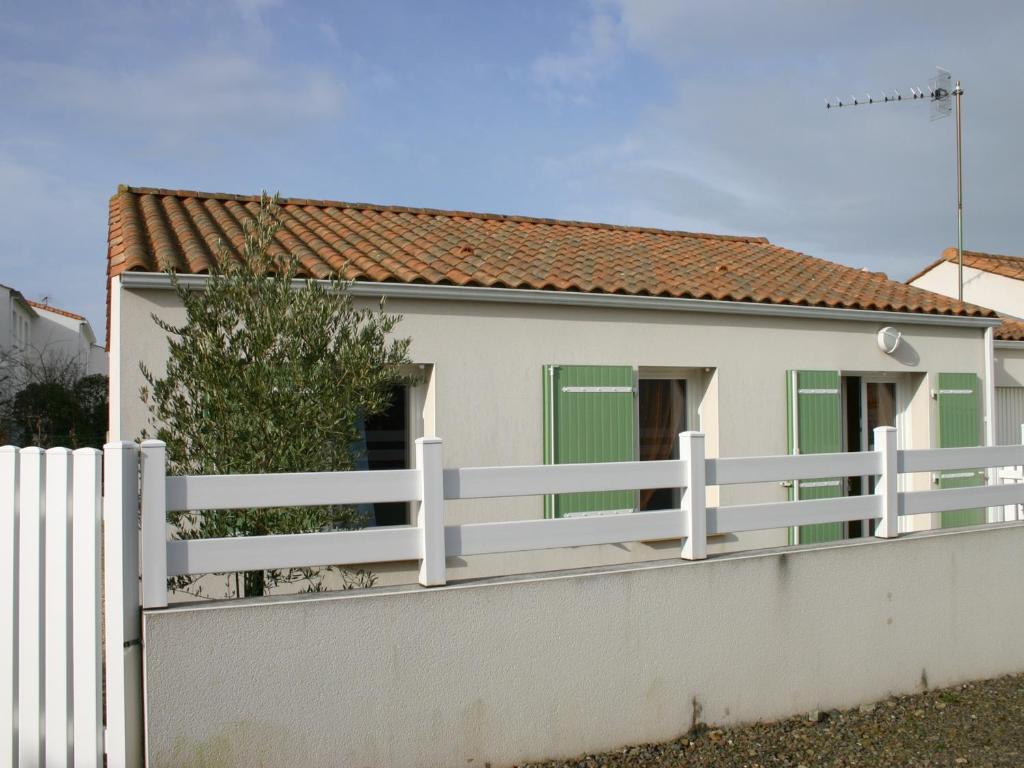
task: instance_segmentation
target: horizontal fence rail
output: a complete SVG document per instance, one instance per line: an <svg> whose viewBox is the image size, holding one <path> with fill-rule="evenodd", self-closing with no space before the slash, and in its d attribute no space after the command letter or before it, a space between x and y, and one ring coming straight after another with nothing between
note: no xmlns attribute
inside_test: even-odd
<svg viewBox="0 0 1024 768"><path fill-rule="evenodd" d="M679 436L679 459L661 461L495 467L443 468L441 439L417 439L415 468L407 470L220 476L165 476L164 444L152 440L142 444L143 595L145 608L166 606L168 577L208 573L419 560L421 585L444 584L446 557L645 541L680 540L683 559L704 559L708 536L827 523L872 521L875 537L897 537L900 517L983 507L1004 507L1014 515L1024 500L1024 483L900 492L899 474L1024 465L1024 446L897 451L895 428L876 428L873 452L704 459L704 435L690 431ZM169 539L166 512L411 501L416 508L413 525L350 531L219 539ZM677 488L683 498L679 509L517 521L489 521L444 525L444 501L644 489ZM874 494L714 507L704 507L705 487L778 482L808 487L815 483L841 483L840 477L875 477Z"/></svg>
<svg viewBox="0 0 1024 768"><path fill-rule="evenodd" d="M413 501L419 498L420 471L416 470L380 470L357 472L293 473L209 476L179 476L167 478L166 503L168 511L197 511L213 509L263 508L293 506L322 506L385 502Z"/></svg>
<svg viewBox="0 0 1024 768"><path fill-rule="evenodd" d="M898 472L905 473L986 467L998 467L1024 464L1024 445L1006 446L904 450L899 452Z"/></svg>
<svg viewBox="0 0 1024 768"><path fill-rule="evenodd" d="M778 502L708 508L708 534L725 534L785 527L881 518L881 498L869 495L809 500Z"/></svg>
<svg viewBox="0 0 1024 768"><path fill-rule="evenodd" d="M685 471L685 462L677 460L661 461L571 464L495 467L480 467L444 470L443 482L445 499L468 499L625 490L637 490L647 488L679 487Z"/></svg>
<svg viewBox="0 0 1024 768"><path fill-rule="evenodd" d="M167 544L167 560L168 576L218 572L233 572L310 567L327 563L340 565L420 559L417 528L409 526L389 527L356 531L330 532L249 537L173 540Z"/></svg>
<svg viewBox="0 0 1024 768"><path fill-rule="evenodd" d="M688 535L688 529L677 510L640 512L635 514L563 518L558 519L464 524L459 526L447 526L445 530L446 553L455 556L462 556L602 544L612 544L633 541L650 541L681 538Z"/></svg>
<svg viewBox="0 0 1024 768"><path fill-rule="evenodd" d="M807 480L826 477L877 475L881 470L880 454L876 452L838 453L791 455L764 457L707 459L706 485L725 485L782 481Z"/></svg>

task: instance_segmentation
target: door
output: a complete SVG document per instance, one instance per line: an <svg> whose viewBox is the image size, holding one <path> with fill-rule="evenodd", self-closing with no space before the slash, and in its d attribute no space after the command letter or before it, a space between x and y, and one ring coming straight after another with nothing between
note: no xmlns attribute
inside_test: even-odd
<svg viewBox="0 0 1024 768"><path fill-rule="evenodd" d="M824 453L839 453L842 449L842 413L840 389L840 375L838 371L789 371L787 377L788 442L789 452L793 454ZM844 539L844 526L841 522L800 526L790 531L790 542L797 544L826 542ZM793 496L798 500L833 498L843 495L842 481L836 477L794 482Z"/></svg>
<svg viewBox="0 0 1024 768"><path fill-rule="evenodd" d="M544 462L551 464L634 461L635 441L634 371L630 366L552 366L544 366ZM552 495L545 498L545 517L560 517L631 512L636 508L636 490Z"/></svg>
<svg viewBox="0 0 1024 768"><path fill-rule="evenodd" d="M847 451L874 451L874 428L885 426L895 427L898 412L896 382L889 380L873 380L867 377L845 377L847 404ZM847 482L848 495L869 495L875 492L876 476L849 477ZM869 519L847 522L847 538L872 536L875 522Z"/></svg>
<svg viewBox="0 0 1024 768"><path fill-rule="evenodd" d="M940 373L938 377L939 447L943 448L979 446L981 431L979 399L979 379L974 373ZM965 469L938 472L938 488L955 488L979 486L985 483L984 470ZM986 522L986 510L982 508L945 512L941 514L941 527L946 528L980 524Z"/></svg>

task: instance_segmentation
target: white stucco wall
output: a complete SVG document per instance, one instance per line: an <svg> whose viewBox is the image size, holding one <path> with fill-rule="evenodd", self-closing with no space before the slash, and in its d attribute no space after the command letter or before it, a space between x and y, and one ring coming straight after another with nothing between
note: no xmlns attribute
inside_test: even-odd
<svg viewBox="0 0 1024 768"><path fill-rule="evenodd" d="M1000 387L1024 387L1024 342L997 342L995 344L995 386Z"/></svg>
<svg viewBox="0 0 1024 768"><path fill-rule="evenodd" d="M1024 281L1018 280L987 272L971 267L965 266L963 270L964 278L964 301L991 309L1017 317L1024 317ZM956 298L958 293L958 268L956 262L946 262L941 263L911 282L912 285L950 297Z"/></svg>
<svg viewBox="0 0 1024 768"><path fill-rule="evenodd" d="M35 345L34 331L34 322L37 318L36 313L20 299L16 297L15 292L10 288L2 287L3 308L0 312L0 346L6 353L15 350L25 350Z"/></svg>
<svg viewBox="0 0 1024 768"><path fill-rule="evenodd" d="M973 372L984 378L983 329L930 325L895 325L905 334L899 356L885 355L874 338L883 323L648 310L390 298L387 311L404 315L397 333L412 337L411 360L431 367L424 423L444 440L445 466L486 466L542 463L542 369L545 364L602 364L692 371L701 387L700 428L707 433L708 456L776 455L787 453L785 374L788 369L838 369L846 373L878 375L896 381L903 409L904 447L937 447L936 405L931 396L938 372ZM120 289L115 278L113 298L111 440L137 438L148 417L138 395L142 383L140 361L159 375L163 369L167 343L151 319L154 313L171 324L185 318L174 292L161 289ZM679 556L677 541L449 559L449 579ZM540 518L544 512L540 497L448 503L446 523ZM728 487L710 497L711 503L735 504L787 499L787 491L778 484ZM786 530L746 533L741 544L729 536L712 541L710 551L786 544ZM414 570L409 566L375 565L384 582L413 579ZM912 487L930 488L930 477L908 478ZM930 526L928 519L913 520L909 528Z"/></svg>
<svg viewBox="0 0 1024 768"><path fill-rule="evenodd" d="M697 720L719 725L768 720L816 709L843 708L896 695L1024 670L1024 592L1011 586L1024 580L1024 523L749 555L728 555L702 562L665 564L425 589L416 588L219 604L147 612L144 619L149 764L153 767L288 765L422 767L506 765L674 738Z"/></svg>
<svg viewBox="0 0 1024 768"><path fill-rule="evenodd" d="M672 312L423 300L391 300L387 311L404 315L397 332L412 337L411 356L415 363L432 365L436 433L445 440L445 463L452 466L539 463L542 450L542 366L546 364L608 364L701 370L705 387L716 378L718 417L704 416L703 430L717 435L719 456L768 455L786 453L785 372L790 369L838 369L846 373L884 374L909 383L911 399L928 377L941 372L985 372L982 329L916 325L902 327L904 343L916 360L910 365L880 351L874 338L881 323ZM120 410L112 439L133 439L145 425L146 411L139 398L141 360L160 374L166 354L166 341L151 319L153 313L170 322L182 322L184 314L170 290L130 290L120 294L118 369Z"/></svg>
<svg viewBox="0 0 1024 768"><path fill-rule="evenodd" d="M72 356L84 374L107 373L107 355L105 350L95 343L95 336L87 321L37 307L33 328L33 346L40 354L57 354Z"/></svg>

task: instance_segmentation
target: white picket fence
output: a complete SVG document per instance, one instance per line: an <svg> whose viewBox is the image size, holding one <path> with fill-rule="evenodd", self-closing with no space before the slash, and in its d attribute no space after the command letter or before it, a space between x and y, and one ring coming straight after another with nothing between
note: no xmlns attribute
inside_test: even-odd
<svg viewBox="0 0 1024 768"><path fill-rule="evenodd" d="M0 716L0 767L142 766L141 679L139 633L137 446L130 443L106 445L103 453L94 449L0 448Z"/></svg>
<svg viewBox="0 0 1024 768"><path fill-rule="evenodd" d="M167 578L179 575L414 560L420 561L419 582L427 587L446 583L446 557L652 540L681 539L681 558L704 559L709 535L856 520L876 520L874 536L897 537L900 517L971 508L1009 508L1024 502L1024 484L899 492L899 474L1024 465L1024 446L897 451L897 430L886 426L875 430L875 452L740 458L705 459L703 434L688 431L679 435L679 459L664 461L443 469L441 439L424 437L416 441L416 467L410 470L214 476L166 476L165 444L153 440L142 443L142 543L143 607L152 608L167 606ZM166 521L167 512L284 506L329 505L417 501L416 525L343 532L174 541ZM444 525L444 501L667 487L681 488L681 508L616 515ZM705 508L705 486L808 480L848 476L876 476L876 493L871 495Z"/></svg>

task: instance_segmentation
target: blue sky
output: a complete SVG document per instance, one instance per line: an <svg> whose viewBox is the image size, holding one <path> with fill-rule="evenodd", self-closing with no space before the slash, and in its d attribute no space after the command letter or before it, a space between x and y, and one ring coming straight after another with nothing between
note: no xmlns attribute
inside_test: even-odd
<svg viewBox="0 0 1024 768"><path fill-rule="evenodd" d="M798 250L904 279L956 241L953 120L929 122L925 104L906 104L825 112L824 97L925 85L938 63L965 81L965 245L980 250L1024 254L1018 227L1021 107L1015 93L1024 71L1017 49L1024 8L1012 3L886 3L627 0L301 2L124 2L46 3L0 0L0 281L88 316L102 335L107 202L119 183L245 193L267 189L294 196L561 217L759 236Z"/></svg>

